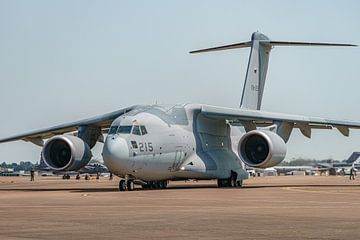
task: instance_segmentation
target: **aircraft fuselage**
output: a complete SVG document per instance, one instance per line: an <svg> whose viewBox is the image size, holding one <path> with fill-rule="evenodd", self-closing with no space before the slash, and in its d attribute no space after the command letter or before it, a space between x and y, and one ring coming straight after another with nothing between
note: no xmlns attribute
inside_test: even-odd
<svg viewBox="0 0 360 240"><path fill-rule="evenodd" d="M232 170L238 174L238 179L246 179L248 176L237 153L237 144L242 134L237 127L231 127L226 121L215 119L206 118L197 113L201 112L199 105L177 105L170 108L159 106L143 106L120 117L113 121L104 145L103 152L104 162L111 172L121 177L127 177L139 179L146 181L155 181L167 179L225 179L230 177Z"/></svg>

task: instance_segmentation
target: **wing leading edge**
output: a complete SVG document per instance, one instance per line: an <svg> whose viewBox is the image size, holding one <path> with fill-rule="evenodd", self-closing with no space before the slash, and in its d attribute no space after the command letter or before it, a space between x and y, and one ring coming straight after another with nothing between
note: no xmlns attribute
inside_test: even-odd
<svg viewBox="0 0 360 240"><path fill-rule="evenodd" d="M137 106L131 106L133 107L124 108L116 111L101 115L77 121L59 125L53 127L41 129L9 137L0 139L0 143L8 142L12 141L21 140L28 141L41 146L42 139L46 139L55 135L67 133L76 131L81 126L93 126L100 127L103 131L110 127L113 120L122 115L134 109Z"/></svg>
<svg viewBox="0 0 360 240"><path fill-rule="evenodd" d="M255 126L268 126L277 122L287 122L292 124L296 127L300 129L303 134L307 137L311 137L311 129L330 129L335 128L339 130L341 134L345 136L349 136L349 129L360 129L360 122L330 119L317 117L310 117L298 115L286 114L244 109L232 108L219 107L215 106L203 105L201 109L202 114L209 117L218 118L222 118L230 121L235 124L238 123L248 123L255 124Z"/></svg>

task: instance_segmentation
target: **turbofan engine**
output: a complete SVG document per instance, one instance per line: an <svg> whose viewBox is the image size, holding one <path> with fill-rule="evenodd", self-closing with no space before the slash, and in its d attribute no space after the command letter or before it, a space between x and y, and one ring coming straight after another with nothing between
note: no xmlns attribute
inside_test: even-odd
<svg viewBox="0 0 360 240"><path fill-rule="evenodd" d="M263 168L272 167L278 164L285 158L286 152L286 145L284 141L280 136L273 132L265 130L254 130L247 133L240 139L238 147L238 152L240 157L247 165L252 167Z"/></svg>
<svg viewBox="0 0 360 240"><path fill-rule="evenodd" d="M49 139L44 146L42 152L42 157L47 166L57 171L76 171L83 167L90 161L92 155L89 145L81 139L75 136L67 135L58 135L60 136L55 136Z"/></svg>

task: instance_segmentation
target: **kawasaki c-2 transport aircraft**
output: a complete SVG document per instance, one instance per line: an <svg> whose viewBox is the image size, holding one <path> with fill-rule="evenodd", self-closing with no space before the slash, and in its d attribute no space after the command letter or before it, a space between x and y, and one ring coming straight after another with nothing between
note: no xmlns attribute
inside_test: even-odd
<svg viewBox="0 0 360 240"><path fill-rule="evenodd" d="M22 140L33 143L42 147L42 158L49 168L59 171L75 171L86 165L92 157L91 150L98 141L104 143L102 154L105 164L111 172L122 178L119 183L119 191L134 190L134 184L139 184L146 188L166 188L168 180L195 179L217 179L219 187L232 187L241 186L243 180L249 178L244 168L244 163L251 167L264 168L275 166L284 159L287 151L286 144L294 127L299 129L303 135L310 138L312 129L329 129L336 128L343 136L349 136L349 128L360 128L360 122L355 122L260 111L270 53L274 46L357 46L348 44L273 41L259 32L254 32L250 41L190 52L197 53L242 48L250 48L250 54L240 108L228 108L199 104L185 104L168 107L157 105L136 105L102 115L6 138L0 139L0 143L18 140ZM107 134L106 140L102 134Z"/></svg>

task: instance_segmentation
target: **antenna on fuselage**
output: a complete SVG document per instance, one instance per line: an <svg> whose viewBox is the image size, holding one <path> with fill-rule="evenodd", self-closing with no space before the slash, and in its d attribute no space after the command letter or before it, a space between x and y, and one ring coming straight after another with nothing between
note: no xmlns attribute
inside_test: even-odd
<svg viewBox="0 0 360 240"><path fill-rule="evenodd" d="M240 104L240 108L243 108L255 110L260 110L266 78L270 52L274 46L354 46L358 46L353 44L324 43L314 42L303 42L281 41L272 41L265 35L259 32L254 32L251 37L251 41L244 42L216 47L192 51L190 52L191 54L226 50L251 47L244 86Z"/></svg>

